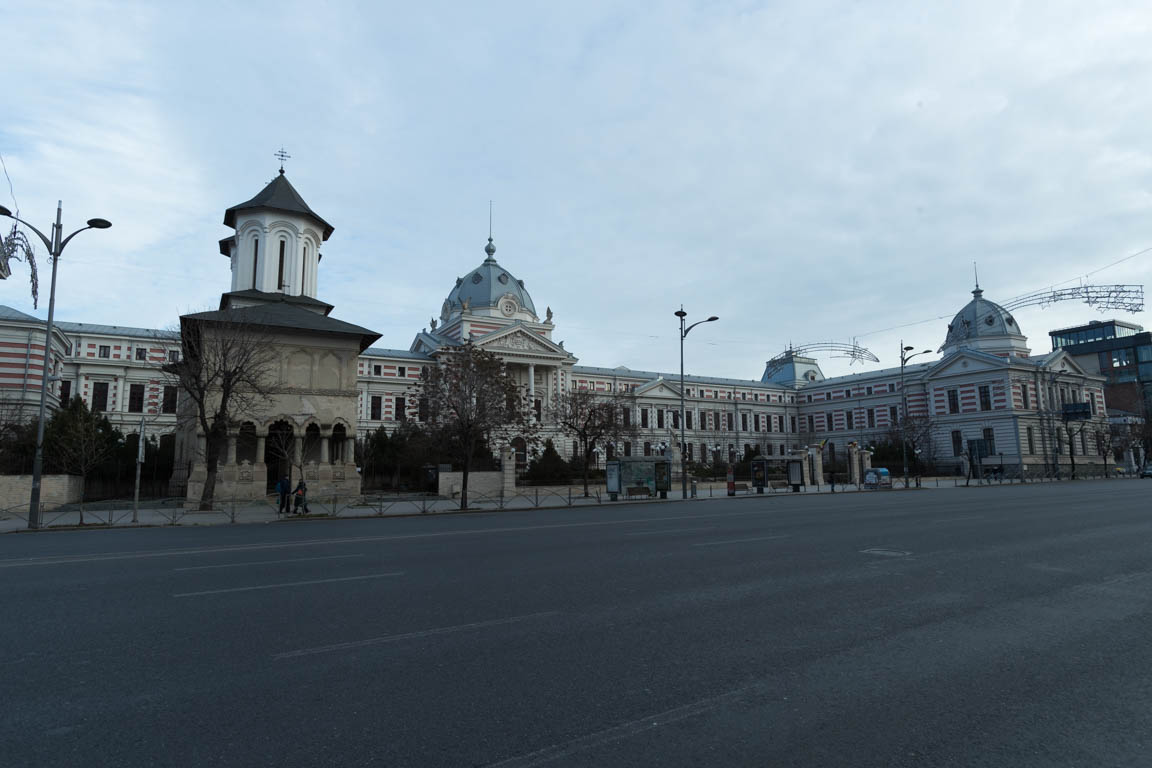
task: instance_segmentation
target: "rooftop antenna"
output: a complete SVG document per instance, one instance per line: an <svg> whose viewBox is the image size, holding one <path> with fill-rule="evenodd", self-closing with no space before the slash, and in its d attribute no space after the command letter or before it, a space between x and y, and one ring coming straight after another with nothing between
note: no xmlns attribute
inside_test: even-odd
<svg viewBox="0 0 1152 768"><path fill-rule="evenodd" d="M285 171L284 166L284 162L292 157L282 148L273 155L280 160L279 174L283 175Z"/></svg>
<svg viewBox="0 0 1152 768"><path fill-rule="evenodd" d="M493 206L492 201L490 199L489 204L490 209L489 214L489 235L488 242L484 249L487 255L486 261L490 260L494 262L495 247L493 242L492 231L492 210Z"/></svg>

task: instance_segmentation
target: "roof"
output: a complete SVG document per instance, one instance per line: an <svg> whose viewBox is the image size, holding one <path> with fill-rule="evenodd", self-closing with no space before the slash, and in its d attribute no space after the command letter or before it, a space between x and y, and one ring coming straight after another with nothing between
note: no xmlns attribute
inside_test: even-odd
<svg viewBox="0 0 1152 768"><path fill-rule="evenodd" d="M362 351L362 356L388 358L411 359L426 361L434 359L426 354L404 350L391 349L371 347Z"/></svg>
<svg viewBox="0 0 1152 768"><path fill-rule="evenodd" d="M533 302L522 281L515 278L494 259L495 248L490 238L486 249L487 257L479 266L458 280L446 300L448 307L445 313L445 320L452 310L461 309L466 300L471 309L478 308L497 307L503 297L510 294L514 297L520 308L528 311L534 318L537 314Z"/></svg>
<svg viewBox="0 0 1152 768"><path fill-rule="evenodd" d="M37 318L5 305L0 305L0 319L12 321L39 323L44 322Z"/></svg>
<svg viewBox="0 0 1152 768"><path fill-rule="evenodd" d="M835 388L849 382L856 382L877 379L898 378L900 374L900 366L828 378L804 386L803 390L816 390L824 387ZM939 364L940 360L908 364L904 366L904 378L912 378L931 369Z"/></svg>
<svg viewBox="0 0 1152 768"><path fill-rule="evenodd" d="M178 332L162 329L156 329L122 326L84 323L60 322L56 321L55 326L68 333L82 333L104 335L128 336L178 339Z"/></svg>
<svg viewBox="0 0 1152 768"><path fill-rule="evenodd" d="M312 297L301 295L290 295L279 292L266 292L255 289L245 289L224 293L221 297L220 308L224 309L228 298L250 299L265 302L276 303L276 302L323 308L326 316L335 306Z"/></svg>
<svg viewBox="0 0 1152 768"><path fill-rule="evenodd" d="M259 193L251 199L225 210L224 225L235 228L235 215L237 211L255 209L269 209L304 214L314 219L323 226L323 240L327 240L335 229L311 209L289 182L281 169L278 175Z"/></svg>
<svg viewBox="0 0 1152 768"><path fill-rule="evenodd" d="M1023 338L1023 333L1010 313L998 304L983 298L983 291L978 287L972 291L973 298L954 317L949 326L944 346L956 345L978 338L1013 337Z"/></svg>
<svg viewBox="0 0 1152 768"><path fill-rule="evenodd" d="M181 316L182 323L191 320L198 321L236 323L268 328L284 328L335 335L358 336L360 341L359 351L363 351L371 344L380 338L380 334L365 328L286 303L271 303L247 307L196 313Z"/></svg>
<svg viewBox="0 0 1152 768"><path fill-rule="evenodd" d="M580 374L627 378L650 379L662 378L671 384L678 385L680 378L678 373L670 373L632 370L622 366L615 368L608 368L588 366L573 366L573 374ZM768 384L755 380L731 379L727 378L690 375L685 374L684 381L699 384L717 384L775 391L784 390L791 391L790 388L774 384Z"/></svg>

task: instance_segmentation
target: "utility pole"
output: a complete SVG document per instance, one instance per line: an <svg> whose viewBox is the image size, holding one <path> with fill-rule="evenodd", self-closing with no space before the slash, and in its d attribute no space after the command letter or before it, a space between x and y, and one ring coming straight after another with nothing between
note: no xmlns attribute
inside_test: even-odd
<svg viewBox="0 0 1152 768"><path fill-rule="evenodd" d="M138 523L138 511L141 476L141 469L145 459L145 417L141 416L138 437L138 448L136 461L135 480L132 524Z"/></svg>

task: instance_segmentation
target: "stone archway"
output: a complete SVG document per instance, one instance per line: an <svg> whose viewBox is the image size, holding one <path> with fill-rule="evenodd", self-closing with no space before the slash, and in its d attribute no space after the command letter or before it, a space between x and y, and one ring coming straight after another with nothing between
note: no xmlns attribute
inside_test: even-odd
<svg viewBox="0 0 1152 768"><path fill-rule="evenodd" d="M267 469L267 488L269 492L273 491L279 479L288 475L290 483L294 482L293 469L297 448L297 442L292 424L285 420L279 420L270 425L265 443L265 454L264 459Z"/></svg>

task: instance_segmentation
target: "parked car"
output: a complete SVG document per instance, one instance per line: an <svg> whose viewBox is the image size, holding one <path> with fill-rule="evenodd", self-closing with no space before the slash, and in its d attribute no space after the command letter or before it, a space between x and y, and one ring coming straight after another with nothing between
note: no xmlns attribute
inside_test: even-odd
<svg viewBox="0 0 1152 768"><path fill-rule="evenodd" d="M1152 461L1145 464L1140 473L1140 478L1152 478Z"/></svg>

